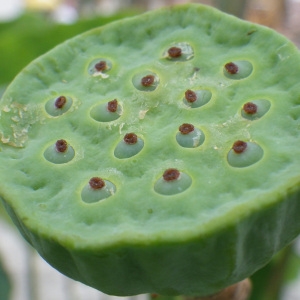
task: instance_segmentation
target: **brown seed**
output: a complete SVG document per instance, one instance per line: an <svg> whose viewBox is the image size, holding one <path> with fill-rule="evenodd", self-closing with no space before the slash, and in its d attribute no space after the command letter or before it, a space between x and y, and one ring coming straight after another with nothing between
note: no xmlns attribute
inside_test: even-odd
<svg viewBox="0 0 300 300"><path fill-rule="evenodd" d="M168 53L171 58L177 58L181 56L182 55L182 51L181 48L176 47L172 47L168 49Z"/></svg>
<svg viewBox="0 0 300 300"><path fill-rule="evenodd" d="M179 128L180 133L185 135L190 133L190 132L194 131L194 126L191 124L186 123L182 124Z"/></svg>
<svg viewBox="0 0 300 300"><path fill-rule="evenodd" d="M96 63L94 67L95 67L95 69L99 72L105 71L107 69L107 65L105 61L101 61L97 63Z"/></svg>
<svg viewBox="0 0 300 300"><path fill-rule="evenodd" d="M173 181L178 179L180 175L180 173L177 169L171 168L165 171L163 175L163 179L166 181Z"/></svg>
<svg viewBox="0 0 300 300"><path fill-rule="evenodd" d="M127 144L132 145L137 143L138 139L137 135L133 133L129 133L125 134L124 138L124 142Z"/></svg>
<svg viewBox="0 0 300 300"><path fill-rule="evenodd" d="M195 102L197 99L197 95L194 91L190 90L187 90L185 93L185 97L188 102L191 103Z"/></svg>
<svg viewBox="0 0 300 300"><path fill-rule="evenodd" d="M118 102L115 98L114 100L108 102L107 108L109 112L113 112L112 113L117 111L118 106Z"/></svg>
<svg viewBox="0 0 300 300"><path fill-rule="evenodd" d="M55 143L56 149L57 151L61 153L63 153L67 151L68 147L68 145L66 141L62 139L61 140L57 140L56 145Z"/></svg>
<svg viewBox="0 0 300 300"><path fill-rule="evenodd" d="M238 66L232 62L230 62L226 64L225 67L226 71L231 74L237 74L239 70Z"/></svg>
<svg viewBox="0 0 300 300"><path fill-rule="evenodd" d="M243 109L247 114L255 114L257 111L257 107L258 109L257 105L251 102L248 102L244 104Z"/></svg>
<svg viewBox="0 0 300 300"><path fill-rule="evenodd" d="M90 179L89 184L92 189L97 190L102 189L105 185L105 181L102 179L98 177L94 177Z"/></svg>
<svg viewBox="0 0 300 300"><path fill-rule="evenodd" d="M54 105L55 105L56 108L61 109L63 108L67 101L66 97L65 96L61 96L57 98Z"/></svg>
<svg viewBox="0 0 300 300"><path fill-rule="evenodd" d="M235 153L240 154L244 152L245 151L247 147L247 143L243 141L239 140L237 141L233 144L232 149L233 149Z"/></svg>
<svg viewBox="0 0 300 300"><path fill-rule="evenodd" d="M141 84L145 87L147 87L151 86L154 82L155 81L155 77L152 75L148 75L146 76L141 79Z"/></svg>

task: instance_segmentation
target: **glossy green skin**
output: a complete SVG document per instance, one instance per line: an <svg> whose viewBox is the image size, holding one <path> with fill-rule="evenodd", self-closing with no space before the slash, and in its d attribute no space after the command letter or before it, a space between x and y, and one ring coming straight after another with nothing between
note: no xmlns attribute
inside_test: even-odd
<svg viewBox="0 0 300 300"><path fill-rule="evenodd" d="M17 77L7 90L1 101L1 111L0 194L9 213L23 235L50 264L66 275L109 294L124 296L152 292L168 295L208 295L250 275L267 263L275 253L296 237L300 230L300 149L299 144L300 122L300 55L295 47L283 37L266 28L244 22L208 7L190 4L161 10L118 22L93 30L66 42L33 62ZM263 159L247 167L237 168L228 165L227 156L234 141L241 140L257 142L264 150ZM166 168L176 168L188 174L192 179L191 187L181 193L170 196L155 193L154 185ZM81 198L81 191L92 176L100 176L116 185L116 193L107 199L94 203L84 203ZM52 164L43 157L44 150L63 137L75 149L75 157L66 164ZM205 133L205 141L200 147L183 149L176 141L177 128L183 123L191 123ZM144 148L136 155L127 159L117 159L112 153L126 132L135 132L144 142ZM122 116L111 122L98 122L90 117L90 111L95 106L116 98L122 104ZM243 118L240 111L243 104L254 99L268 99L271 104L269 111L260 118L254 121ZM254 70L247 78L236 80L224 76L223 67L228 61L251 61ZM182 100L187 89L209 89L213 96L207 104L195 109L187 107ZM44 109L48 100L62 94L73 98L72 108L59 117L50 116ZM147 70L156 73L160 82L154 91L141 91L133 86L132 77ZM194 58L176 62L165 57L166 49L180 42L188 42L194 50ZM89 63L98 57L107 57L113 64L106 77L89 75Z"/></svg>

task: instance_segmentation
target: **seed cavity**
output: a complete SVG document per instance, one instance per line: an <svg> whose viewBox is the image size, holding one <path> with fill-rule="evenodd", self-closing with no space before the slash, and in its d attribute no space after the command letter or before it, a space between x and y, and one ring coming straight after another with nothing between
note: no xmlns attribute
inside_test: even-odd
<svg viewBox="0 0 300 300"><path fill-rule="evenodd" d="M68 144L67 143L64 139L59 139L61 140L57 140L56 145L55 143L56 149L57 151L62 153L66 152L68 148Z"/></svg>
<svg viewBox="0 0 300 300"><path fill-rule="evenodd" d="M105 182L102 178L98 177L92 177L89 181L90 188L94 190L103 189L101 188L105 187Z"/></svg>
<svg viewBox="0 0 300 300"><path fill-rule="evenodd" d="M269 100L263 99L258 99L250 102L245 103L242 108L241 110L241 114L245 119L252 120L256 120L262 117L269 111L271 104Z"/></svg>
<svg viewBox="0 0 300 300"><path fill-rule="evenodd" d="M202 106L206 104L210 101L212 97L212 93L210 90L206 89L193 89L195 90L187 89L184 94L183 101L185 105L191 108L197 108Z"/></svg>
<svg viewBox="0 0 300 300"><path fill-rule="evenodd" d="M191 124L187 123L183 123L179 128L180 133L185 135L190 133L194 131L194 126Z"/></svg>
<svg viewBox="0 0 300 300"><path fill-rule="evenodd" d="M231 148L228 153L227 158L228 163L233 167L241 168L250 166L256 163L261 160L264 154L263 150L257 143L238 140L238 141L234 142Z"/></svg>
<svg viewBox="0 0 300 300"><path fill-rule="evenodd" d="M44 151L44 155L45 159L52 163L57 164L62 164L70 162L73 158L74 158L75 154L74 148L70 145L68 143L65 139L60 139L55 142L55 143L51 145Z"/></svg>
<svg viewBox="0 0 300 300"><path fill-rule="evenodd" d="M120 159L124 159L129 158L136 155L137 154L143 149L144 145L144 141L134 133L126 133L123 138L117 145L114 151L114 154L116 158Z"/></svg>
<svg viewBox="0 0 300 300"><path fill-rule="evenodd" d="M180 127L179 125L178 131L176 135L176 140L178 144L182 147L187 148L194 148L199 146L203 144L205 139L205 135L204 135L203 131L198 128L194 127L194 125L187 123L183 123Z"/></svg>
<svg viewBox="0 0 300 300"><path fill-rule="evenodd" d="M90 179L88 183L84 186L81 192L81 197L83 202L91 204L93 203L97 203L102 200L106 199L112 196L116 193L116 186L110 181L97 176L95 176Z"/></svg>
<svg viewBox="0 0 300 300"><path fill-rule="evenodd" d="M168 53L170 58L177 58L181 56L182 55L182 51L181 48L177 47L172 47L168 49Z"/></svg>
<svg viewBox="0 0 300 300"><path fill-rule="evenodd" d="M225 64L225 68L228 73L231 74L237 74L239 70L238 66L234 63L232 62L228 62L230 63Z"/></svg>
<svg viewBox="0 0 300 300"><path fill-rule="evenodd" d="M88 69L88 73L92 76L96 77L98 76L102 78L103 79L108 78L109 76L107 73L111 70L112 66L112 65L111 61L105 58L97 58L90 62Z"/></svg>
<svg viewBox="0 0 300 300"><path fill-rule="evenodd" d="M194 57L194 53L193 49L189 43L185 42L180 42L182 43L176 43L172 45L169 46L164 52L163 57L164 61L182 62L187 61L193 58Z"/></svg>
<svg viewBox="0 0 300 300"><path fill-rule="evenodd" d="M61 96L56 99L54 104L57 109L62 109L66 103L67 102L67 98L65 96Z"/></svg>
<svg viewBox="0 0 300 300"><path fill-rule="evenodd" d="M238 154L243 153L247 148L247 143L243 141L239 140L235 142L232 147L233 151Z"/></svg>
<svg viewBox="0 0 300 300"><path fill-rule="evenodd" d="M155 73L146 70L146 71L141 72L133 76L132 81L133 84L135 88L141 91L145 91L147 92L154 91L157 87L159 83L159 78Z"/></svg>
<svg viewBox="0 0 300 300"><path fill-rule="evenodd" d="M137 135L134 133L129 133L125 134L124 138L124 142L129 145L133 145L137 143L138 139Z"/></svg>
<svg viewBox="0 0 300 300"><path fill-rule="evenodd" d="M172 181L176 180L180 177L180 173L177 169L171 168L169 169L167 169L163 174L163 179L166 181Z"/></svg>
<svg viewBox="0 0 300 300"><path fill-rule="evenodd" d="M92 108L90 112L91 117L98 122L110 122L116 120L121 116L122 112L122 108L117 99L115 99L110 101L99 104Z"/></svg>
<svg viewBox="0 0 300 300"><path fill-rule="evenodd" d="M193 103L197 100L197 94L193 91L191 90L187 90L185 93L185 99L188 101L186 102Z"/></svg>
<svg viewBox="0 0 300 300"><path fill-rule="evenodd" d="M154 185L154 189L158 194L165 195L173 195L181 193L188 189L191 185L192 181L191 177L187 174L175 168L170 168L166 170L165 170L161 177L156 181Z"/></svg>
<svg viewBox="0 0 300 300"><path fill-rule="evenodd" d="M253 66L252 65L249 61L239 60L238 61L234 61L226 63L223 68L224 70L223 72L226 77L231 79L236 80L247 78L251 74L253 70Z"/></svg>
<svg viewBox="0 0 300 300"><path fill-rule="evenodd" d="M117 111L118 107L118 102L115 98L114 100L108 102L107 107L108 111L113 113Z"/></svg>
<svg viewBox="0 0 300 300"><path fill-rule="evenodd" d="M48 114L55 117L59 116L67 112L71 107L73 102L71 97L62 95L49 100L48 100L45 105L45 109Z"/></svg>

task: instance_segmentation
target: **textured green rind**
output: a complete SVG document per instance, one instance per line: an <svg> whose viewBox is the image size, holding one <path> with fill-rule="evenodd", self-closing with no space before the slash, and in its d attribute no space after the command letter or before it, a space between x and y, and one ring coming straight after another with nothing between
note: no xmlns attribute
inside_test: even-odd
<svg viewBox="0 0 300 300"><path fill-rule="evenodd" d="M296 48L287 40L271 30L239 20L203 6L186 5L161 10L99 28L68 41L33 62L12 83L1 100L1 151L0 194L8 211L24 236L50 264L67 275L110 294L127 295L149 292L168 294L204 295L210 294L250 275L269 261L273 254L293 239L300 231L299 213L300 167L299 133L300 129L300 56ZM234 168L227 163L227 155L234 141L241 139L257 143L264 149L264 156L260 161L246 168ZM192 177L192 185L182 193L170 196L160 195L154 191L154 185L166 168L177 168ZM81 191L92 176L100 176L116 185L116 194L92 205L81 200ZM43 157L44 150L61 138L66 139L75 150L75 159L65 164L52 164ZM135 157L120 160L114 157L114 149L126 132L134 132L144 140L144 147ZM205 133L205 142L197 148L181 148L175 140L179 125L190 122ZM99 123L90 116L92 108L115 98L121 102L123 113L116 121ZM240 80L232 80L223 75L223 67L227 62L245 60L253 64L253 71L250 76ZM261 118L253 121L243 118L240 112L244 103L258 99L267 99L271 104L269 111ZM186 107L182 100L187 89L209 89L212 93L212 99L202 107L194 109ZM173 62L164 57L166 51L172 44L188 42L194 50L194 58L183 62ZM73 105L66 113L58 117L49 116L45 110L47 101L62 94L72 97ZM159 83L155 91L147 92L136 89L131 79L146 70L158 75ZM107 78L91 76L88 71L90 62L98 57L110 59L112 66Z"/></svg>
<svg viewBox="0 0 300 300"><path fill-rule="evenodd" d="M225 228L205 232L197 238L175 242L164 242L160 239L155 243L142 243L134 245L115 245L101 251L97 249L83 251L63 246L61 244L28 231L25 226L17 217L12 209L7 207L14 221L27 241L34 245L41 255L52 265L66 275L98 289L108 294L119 295L132 295L154 291L163 295L176 295L184 293L188 295L205 295L212 294L225 287L249 276L268 262L272 256L299 234L300 226L298 221L300 205L300 191L294 186L283 193L276 195L274 200L278 200L277 205L269 205L263 209L258 207L246 212L240 220L236 220L236 211L231 212Z"/></svg>

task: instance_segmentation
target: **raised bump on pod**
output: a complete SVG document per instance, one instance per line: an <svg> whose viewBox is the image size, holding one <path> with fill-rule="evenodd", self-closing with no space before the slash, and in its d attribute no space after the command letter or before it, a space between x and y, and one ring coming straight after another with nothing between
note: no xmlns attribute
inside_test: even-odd
<svg viewBox="0 0 300 300"><path fill-rule="evenodd" d="M73 101L71 97L63 95L59 95L61 96L55 97L47 101L45 105L45 109L48 114L55 117L59 116L65 113L69 110L72 105Z"/></svg>
<svg viewBox="0 0 300 300"><path fill-rule="evenodd" d="M82 190L81 195L82 201L83 201L87 203L95 203L108 198L114 194L115 194L116 190L116 186L111 182L107 180L103 179L99 177L92 177Z"/></svg>
<svg viewBox="0 0 300 300"><path fill-rule="evenodd" d="M229 151L227 156L227 160L230 165L238 168L247 167L256 163L260 160L262 159L264 152L262 148L256 143L252 142L247 142L240 140L238 140L233 143L232 147Z"/></svg>
<svg viewBox="0 0 300 300"><path fill-rule="evenodd" d="M206 104L210 101L212 97L212 93L210 90L204 89L195 89L193 90L190 89L186 90L183 98L183 102L188 106L192 108L197 108L202 106Z"/></svg>
<svg viewBox="0 0 300 300"><path fill-rule="evenodd" d="M45 150L44 155L45 159L52 163L56 164L60 164L67 163L73 159L75 155L75 152L72 146L68 144L66 140L62 139L60 139L50 146Z"/></svg>
<svg viewBox="0 0 300 300"><path fill-rule="evenodd" d="M153 91L158 87L159 83L159 79L158 75L153 72L149 71L143 71L133 76L132 81L133 84L135 88L141 91L146 91L148 92Z"/></svg>
<svg viewBox="0 0 300 300"><path fill-rule="evenodd" d="M237 80L246 78L252 74L253 68L252 64L248 61L242 60L238 60L236 61L232 61L225 63L223 68L223 72L226 77L230 79Z"/></svg>
<svg viewBox="0 0 300 300"><path fill-rule="evenodd" d="M182 62L190 60L194 57L194 53L193 49L189 43L185 42L180 42L182 43L176 43L169 46L165 51L163 55L163 57L170 61L177 61Z"/></svg>
<svg viewBox="0 0 300 300"><path fill-rule="evenodd" d="M126 133L123 138L117 145L114 151L114 154L116 158L123 159L129 158L137 154L143 149L144 145L144 141L134 133Z"/></svg>
<svg viewBox="0 0 300 300"><path fill-rule="evenodd" d="M93 119L99 122L108 122L113 121L119 118L122 113L122 108L117 99L114 99L107 102L103 103L102 103L92 108L90 114Z"/></svg>
<svg viewBox="0 0 300 300"><path fill-rule="evenodd" d="M192 183L192 181L191 177L187 174L174 168L170 168L166 170L165 170L161 177L155 182L154 189L157 193L164 195L173 195L181 193L188 189Z"/></svg>
<svg viewBox="0 0 300 300"><path fill-rule="evenodd" d="M251 120L255 120L260 118L266 114L269 110L271 106L271 104L269 100L263 99L256 99L258 100L253 100L245 103L242 108L241 111L241 115L246 119Z"/></svg>
<svg viewBox="0 0 300 300"><path fill-rule="evenodd" d="M204 143L205 137L203 131L198 128L195 127L191 124L187 123L183 123L179 128L177 133L176 136L176 140L180 146L187 148L194 148L199 146Z"/></svg>

